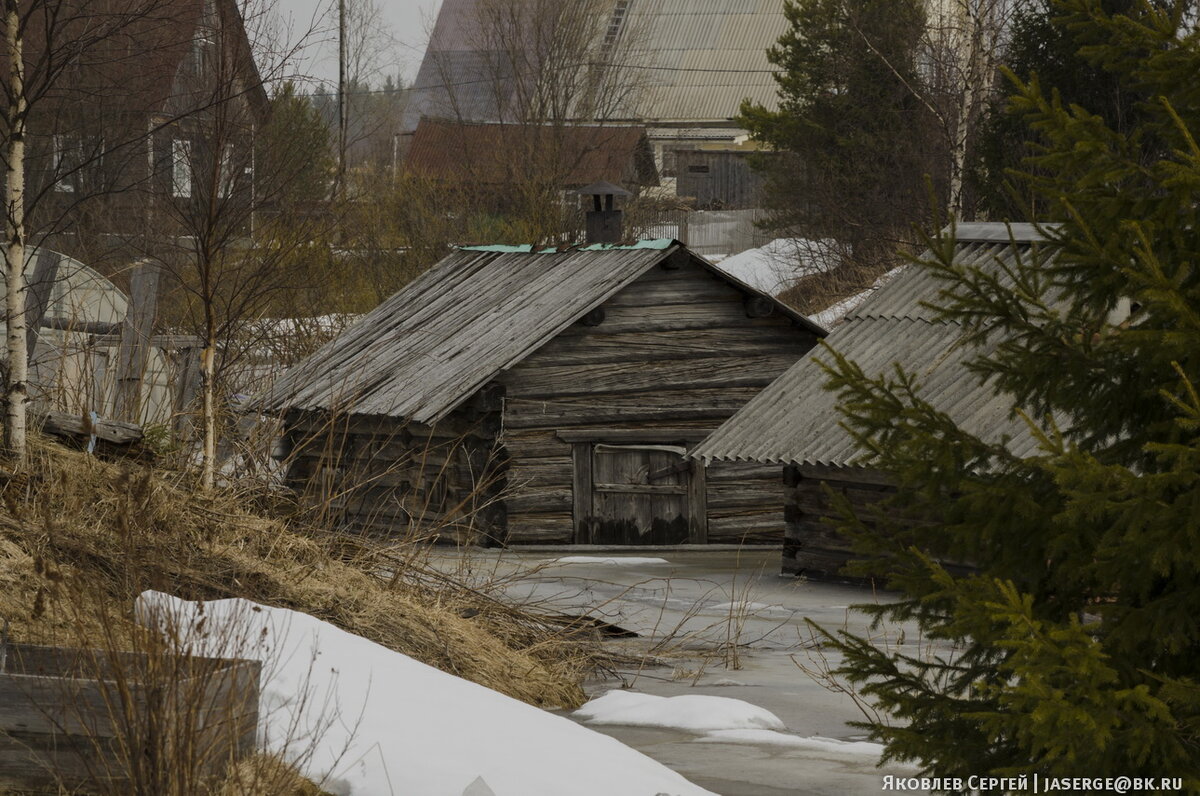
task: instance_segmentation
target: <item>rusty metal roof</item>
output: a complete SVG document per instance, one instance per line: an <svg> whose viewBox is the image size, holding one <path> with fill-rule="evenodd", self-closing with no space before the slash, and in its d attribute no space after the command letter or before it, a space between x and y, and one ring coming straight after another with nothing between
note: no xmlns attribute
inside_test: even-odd
<svg viewBox="0 0 1200 796"><path fill-rule="evenodd" d="M367 415L401 417L423 423L437 422L504 370L512 367L657 264L684 248L674 240L653 240L626 246L596 245L562 251L551 249L536 251L527 246L466 247L451 254L305 360L285 373L266 394L251 402L256 410L271 413L289 410L326 410ZM779 311L813 333L823 335L825 331L775 299L727 275L698 256L692 260L747 293L768 297Z"/></svg>
<svg viewBox="0 0 1200 796"><path fill-rule="evenodd" d="M602 181L643 186L657 186L659 179L645 129L641 127L585 125L551 126L448 122L426 118L421 120L415 132L404 165L412 171L435 179L461 181L483 186L501 186L520 183L531 167L554 175L565 186L576 186Z"/></svg>
<svg viewBox="0 0 1200 796"><path fill-rule="evenodd" d="M997 394L965 365L988 350L963 344L964 329L960 324L940 319L924 302L936 302L943 284L927 271L910 265L834 328L824 343L858 365L868 377L894 375L897 364L917 378L920 396L953 419L961 428L989 442L1003 442L1016 455L1029 455L1038 445L1021 419L1012 416L1011 398ZM852 465L861 452L850 435L840 424L846 420L838 405L838 394L824 389L828 378L820 363L833 363L831 353L822 347L816 355L796 363L688 454L704 460L747 461L838 466ZM998 265L1026 253L1041 237L1028 225L1012 225L1013 243L1004 224L973 224L959 226L956 262Z"/></svg>

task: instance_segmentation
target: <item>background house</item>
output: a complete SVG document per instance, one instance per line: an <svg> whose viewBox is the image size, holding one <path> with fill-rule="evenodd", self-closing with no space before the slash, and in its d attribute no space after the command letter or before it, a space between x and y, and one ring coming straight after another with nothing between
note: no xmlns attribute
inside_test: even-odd
<svg viewBox="0 0 1200 796"><path fill-rule="evenodd" d="M118 0L95 2L97 24L110 24L104 14L130 13L112 37L89 48L87 56L64 66L53 91L31 108L27 157L28 196L40 197L31 207L31 238L117 278L133 258L162 252L164 240L190 234L186 220L190 207L214 192L227 202L245 202L253 192L253 149L256 129L266 120L268 105L237 0L167 0L135 6L136 16ZM54 28L49 42L45 30L31 31L27 50L32 58L58 51L72 31Z"/></svg>
<svg viewBox="0 0 1200 796"><path fill-rule="evenodd" d="M519 186L529 183L565 191L602 181L621 185L633 192L660 183L644 127L627 126L574 125L561 127L489 123L467 123L422 119L416 130L404 161L407 170L455 188L485 194L501 202Z"/></svg>
<svg viewBox="0 0 1200 796"><path fill-rule="evenodd" d="M620 86L602 112L606 122L644 125L667 193L674 194L677 151L704 150L738 151L747 149L746 132L733 121L744 98L774 109L777 105L776 87L766 52L788 28L781 3L776 0L673 0L669 2L614 1L580 3L578 13L595 16L591 24L595 39L587 57L607 70L604 79ZM411 136L425 117L466 121L520 121L523 92L521 81L536 43L521 46L520 58L511 51L519 45L488 30L495 8L506 6L493 0L444 0L401 123L401 135ZM575 118L567 110L563 118L586 123L596 118ZM721 206L736 206L723 196L718 198ZM536 21L528 21L523 27L536 31ZM577 83L587 85L586 74Z"/></svg>
<svg viewBox="0 0 1200 796"><path fill-rule="evenodd" d="M261 411L283 416L290 482L335 513L342 527L383 534L439 535L507 542L679 543L778 541L783 520L778 468L773 465L720 465L708 468L683 460L685 447L702 439L812 347L825 331L779 302L731 278L671 239L627 245L601 245L532 251L528 246L467 247L449 256L281 378L257 404Z"/></svg>
<svg viewBox="0 0 1200 796"><path fill-rule="evenodd" d="M834 517L827 488L844 497L869 521L869 507L895 490L884 473L856 464L861 451L846 429L836 394L823 389L828 377L819 364L832 358L822 353L799 361L688 454L707 464L743 462L771 463L782 468L787 500L784 572L833 577L850 558L849 544L826 522ZM1015 455L1026 456L1037 450L1037 442L1021 419L1012 416L1012 398L998 394L965 364L986 351L962 343L962 325L941 319L924 302L936 302L941 284L929 271L909 265L848 315L824 340L831 348L858 364L869 377L888 377L896 363L919 378L921 397L952 418L959 427L983 439L1006 444ZM1025 254L1042 239L1030 224L958 224L956 261L964 265L999 266Z"/></svg>

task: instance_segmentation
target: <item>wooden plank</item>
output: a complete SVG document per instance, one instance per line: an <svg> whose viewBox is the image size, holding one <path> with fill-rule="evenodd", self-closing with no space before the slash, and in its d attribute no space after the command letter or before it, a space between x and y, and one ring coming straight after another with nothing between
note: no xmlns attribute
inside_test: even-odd
<svg viewBox="0 0 1200 796"><path fill-rule="evenodd" d="M685 485L671 484L631 484L609 483L595 483L592 488L596 492L636 495L687 495L687 489Z"/></svg>
<svg viewBox="0 0 1200 796"><path fill-rule="evenodd" d="M562 429L556 432L555 436L566 442L647 443L653 442L662 444L700 442L712 432L705 428L690 428L649 426L640 428L616 427L606 427Z"/></svg>
<svg viewBox="0 0 1200 796"><path fill-rule="evenodd" d="M707 277L698 273L691 275L684 273L679 278L647 280L639 279L606 301L604 307L645 307L663 304L681 304L699 302L735 302L740 309L745 294L730 285Z"/></svg>
<svg viewBox="0 0 1200 796"><path fill-rule="evenodd" d="M771 506L780 511L786 497L783 489L780 485L761 480L747 479L743 480L716 482L709 480L706 485L706 498L709 511L717 509L734 509L742 507Z"/></svg>
<svg viewBox="0 0 1200 796"><path fill-rule="evenodd" d="M178 334L152 334L146 340L149 347L167 350L199 349L203 348L203 343L200 337L194 335ZM116 333L94 333L89 341L93 345L103 347L119 347L122 343L123 335Z"/></svg>
<svg viewBox="0 0 1200 796"><path fill-rule="evenodd" d="M786 328L775 329L745 328L698 329L683 331L662 331L651 334L641 333L610 333L600 326L593 335L561 335L528 358L525 362L544 366L637 361L645 362L709 356L748 356L787 353L797 362L813 348L814 339Z"/></svg>
<svg viewBox="0 0 1200 796"><path fill-rule="evenodd" d="M881 471L863 467L836 467L806 464L795 466L801 478L810 479L854 482L891 487L894 483L891 478Z"/></svg>
<svg viewBox="0 0 1200 796"><path fill-rule="evenodd" d="M572 523L572 514L524 514L518 515L510 514L508 520L510 543L571 543L574 538Z"/></svg>
<svg viewBox="0 0 1200 796"><path fill-rule="evenodd" d="M42 318L39 325L43 328L54 329L92 335L118 335L123 324L107 322L78 320L73 318L60 318L51 316Z"/></svg>
<svg viewBox="0 0 1200 796"><path fill-rule="evenodd" d="M690 462L691 467L687 484L687 513L689 525L689 541L694 544L707 544L709 533L706 476L706 469L703 462L694 460Z"/></svg>
<svg viewBox="0 0 1200 796"><path fill-rule="evenodd" d="M662 363L622 363L540 367L533 365L518 366L501 377L510 400L605 394L627 395L647 392L742 387L763 388L796 362L790 354L748 357L711 357L673 361L669 365Z"/></svg>
<svg viewBox="0 0 1200 796"><path fill-rule="evenodd" d="M38 337L38 332L49 306L51 293L58 273L60 254L43 247L39 247L34 269L27 286L25 309L27 326L26 331L27 361L32 362Z"/></svg>
<svg viewBox="0 0 1200 796"><path fill-rule="evenodd" d="M708 464L707 480L710 484L731 481L758 481L773 484L778 491L782 485L782 465L769 463L722 462L718 461Z"/></svg>
<svg viewBox="0 0 1200 796"><path fill-rule="evenodd" d="M540 459L529 458L512 461L509 466L508 477L511 489L515 490L523 488L545 486L559 486L572 483L573 473L573 459L569 456Z"/></svg>
<svg viewBox="0 0 1200 796"><path fill-rule="evenodd" d="M147 260L142 260L135 265L132 273L129 308L122 331L118 360L116 404L114 408L114 415L122 420L136 423L141 421L142 383L144 379L149 350L148 346L156 316L156 308L160 270L155 264Z"/></svg>
<svg viewBox="0 0 1200 796"><path fill-rule="evenodd" d="M572 445L572 516L574 528L574 541L579 544L591 543L593 510L592 499L592 483L593 479L591 445L586 442L577 442Z"/></svg>
<svg viewBox="0 0 1200 796"><path fill-rule="evenodd" d="M185 434L191 422L192 410L200 390L201 382L201 347L197 345L189 348L183 347L176 349L172 358L177 371L174 394L172 398L174 419L173 426L176 434L181 435Z"/></svg>
<svg viewBox="0 0 1200 796"><path fill-rule="evenodd" d="M781 515L777 516L764 515L748 517L744 516L724 517L710 515L708 520L709 526L709 540L714 541L719 538L731 538L744 536L748 534L766 534L774 537L775 544L781 542L784 536L785 525Z"/></svg>
<svg viewBox="0 0 1200 796"><path fill-rule="evenodd" d="M135 424L100 418L94 422L89 418L57 411L38 410L31 413L44 433L71 438L77 441L86 443L94 433L98 440L125 447L142 441L143 435L141 427Z"/></svg>
<svg viewBox="0 0 1200 796"><path fill-rule="evenodd" d="M747 318L740 302L707 301L693 303L659 304L652 307L606 306L606 317L603 323L596 327L577 327L576 334L601 331L610 333L623 332L653 332L721 327L770 329L790 326L791 320L777 315L763 318Z"/></svg>
<svg viewBox="0 0 1200 796"><path fill-rule="evenodd" d="M570 486L556 489L541 489L516 491L506 496L505 500L508 510L515 514L572 512L574 517L574 491Z"/></svg>

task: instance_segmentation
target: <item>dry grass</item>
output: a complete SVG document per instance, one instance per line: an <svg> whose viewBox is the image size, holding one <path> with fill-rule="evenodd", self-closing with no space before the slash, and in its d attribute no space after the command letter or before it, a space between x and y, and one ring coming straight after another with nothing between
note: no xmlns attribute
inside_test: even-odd
<svg viewBox="0 0 1200 796"><path fill-rule="evenodd" d="M881 276L896 263L889 261L866 265L850 263L799 278L778 294L778 298L801 313L814 314L867 289Z"/></svg>
<svg viewBox="0 0 1200 796"><path fill-rule="evenodd" d="M437 667L538 706L577 707L584 695L579 683L593 661L589 646L576 642L550 619L530 617L443 576L398 570L419 559L369 544L315 534L250 512L230 496L196 494L184 478L158 473L140 465L106 462L45 442L37 442L27 475L10 478L0 491L0 616L11 621L13 639L44 643L79 635L77 612L58 610L66 592L90 594L99 610L132 629L131 606L138 592L154 588L189 599L240 597L302 611Z"/></svg>

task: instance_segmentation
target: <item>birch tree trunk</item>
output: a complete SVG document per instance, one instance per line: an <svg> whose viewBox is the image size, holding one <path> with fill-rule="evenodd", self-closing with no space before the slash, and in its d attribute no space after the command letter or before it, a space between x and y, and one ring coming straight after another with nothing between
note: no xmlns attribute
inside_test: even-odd
<svg viewBox="0 0 1200 796"><path fill-rule="evenodd" d="M27 381L28 375L25 302L25 247L24 174L26 103L24 80L23 41L21 37L18 0L4 0L5 38L9 56L9 102L5 110L4 127L7 166L5 188L6 231L5 249L6 307L7 328L6 335L7 368L4 434L5 451L18 463L24 465L27 454L26 424L28 397Z"/></svg>
<svg viewBox="0 0 1200 796"><path fill-rule="evenodd" d="M201 355L201 369L202 403L201 409L203 429L201 474L201 487L206 490L212 490L215 484L216 450L217 438L215 408L215 365L216 343L214 338L211 334L206 341L206 346Z"/></svg>

